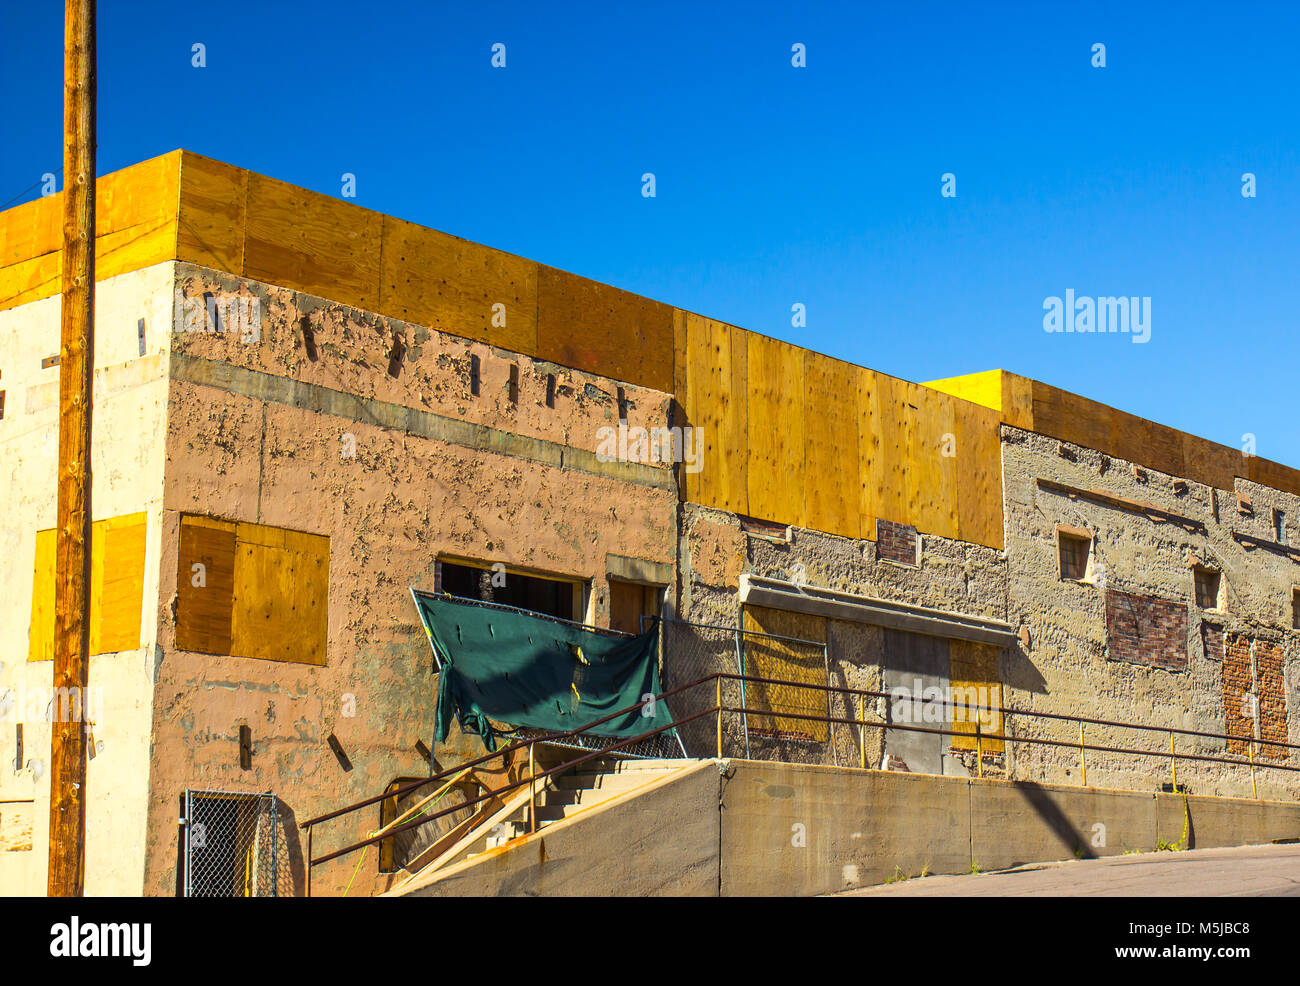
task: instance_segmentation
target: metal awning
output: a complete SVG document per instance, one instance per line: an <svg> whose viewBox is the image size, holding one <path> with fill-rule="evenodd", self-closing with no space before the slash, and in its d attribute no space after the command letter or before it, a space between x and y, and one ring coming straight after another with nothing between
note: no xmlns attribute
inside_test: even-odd
<svg viewBox="0 0 1300 986"><path fill-rule="evenodd" d="M1012 646L1017 640L1015 629L1006 622L907 604L749 574L740 577L739 598L741 603L891 628L945 638L967 640L1001 646Z"/></svg>

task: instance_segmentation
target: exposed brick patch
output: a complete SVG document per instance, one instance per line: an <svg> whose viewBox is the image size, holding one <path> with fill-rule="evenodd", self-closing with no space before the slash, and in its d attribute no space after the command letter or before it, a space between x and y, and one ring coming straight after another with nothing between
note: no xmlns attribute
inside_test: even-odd
<svg viewBox="0 0 1300 986"><path fill-rule="evenodd" d="M1250 710L1244 696L1252 692L1252 670L1250 650L1250 638L1239 634L1231 634L1226 637L1222 672L1225 731L1229 736L1241 738L1227 740L1227 752L1231 755L1248 755L1248 740L1254 735L1252 718L1245 713Z"/></svg>
<svg viewBox="0 0 1300 986"><path fill-rule="evenodd" d="M1107 639L1110 659L1157 667L1172 671L1185 671L1187 664L1187 612L1185 603L1108 588L1106 592Z"/></svg>
<svg viewBox="0 0 1300 986"><path fill-rule="evenodd" d="M1279 742L1288 742L1287 714L1283 673L1283 653L1280 645L1256 639L1254 657L1256 694L1259 700L1260 730L1261 739ZM1264 746L1258 751L1263 758L1273 760L1285 760L1287 752L1284 747Z"/></svg>
<svg viewBox="0 0 1300 986"><path fill-rule="evenodd" d="M915 567L919 565L918 539L917 531L914 526L900 524L878 518L876 524L877 557Z"/></svg>

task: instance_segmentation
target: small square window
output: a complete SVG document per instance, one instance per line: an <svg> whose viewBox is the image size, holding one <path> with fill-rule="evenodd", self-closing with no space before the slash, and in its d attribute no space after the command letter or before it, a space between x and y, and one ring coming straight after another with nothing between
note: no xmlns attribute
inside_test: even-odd
<svg viewBox="0 0 1300 986"><path fill-rule="evenodd" d="M1207 568L1197 567L1194 572L1196 605L1200 608L1205 609L1219 609L1219 600L1221 576L1217 570Z"/></svg>
<svg viewBox="0 0 1300 986"><path fill-rule="evenodd" d="M1085 535L1058 529L1058 545L1060 576L1062 579L1081 580L1086 577L1091 546L1091 538Z"/></svg>

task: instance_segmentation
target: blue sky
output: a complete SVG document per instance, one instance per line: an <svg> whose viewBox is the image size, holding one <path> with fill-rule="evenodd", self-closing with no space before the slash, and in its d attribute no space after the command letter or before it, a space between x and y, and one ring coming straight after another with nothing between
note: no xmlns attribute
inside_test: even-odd
<svg viewBox="0 0 1300 986"><path fill-rule="evenodd" d="M1295 393L1300 275L1299 5L1075 3L965 4L283 3L201 5L100 0L99 167L102 173L182 147L337 196L343 172L356 174L359 203L916 381L1001 366L1233 446L1255 434L1258 454L1300 466ZM7 4L0 48L0 203L61 164L61 3ZM1042 303L1072 287L1078 296L1150 296L1152 337L1045 334ZM507 68L491 68L491 46L506 44ZM193 43L206 44L207 68L191 67ZM642 173L656 174L656 198L641 197ZM1256 174L1257 198L1242 197L1242 173ZM791 327L793 303L807 306L807 328ZM807 68L791 67L793 43L806 45ZM942 174L956 175L956 198L940 196ZM1106 68L1090 65L1095 42L1106 44Z"/></svg>

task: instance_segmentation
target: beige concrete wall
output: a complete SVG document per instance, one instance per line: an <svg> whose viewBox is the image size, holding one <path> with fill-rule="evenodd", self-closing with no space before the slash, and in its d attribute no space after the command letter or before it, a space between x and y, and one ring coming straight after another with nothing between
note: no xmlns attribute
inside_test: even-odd
<svg viewBox="0 0 1300 986"><path fill-rule="evenodd" d="M393 778L426 776L429 767L415 750L417 740L433 747L433 711L437 680L409 593L411 585L432 590L435 558L445 554L582 579L591 585L590 619L608 621L606 554L673 564L677 496L669 468L596 460L601 427L618 426L617 383L261 284L185 267L179 278L183 299L211 294L257 296L263 318L259 332L177 333L171 389L160 602L162 653L154 729L146 893L167 894L175 890L177 798L185 788L275 792L284 804L291 823L379 793ZM327 663L320 667L176 651L174 617L179 513L187 511L313 532L331 538ZM377 806L317 832L316 855L363 836L378 825ZM669 396L625 385L630 426L667 423ZM354 857L316 871L312 893L341 892L357 863ZM441 767L484 752L477 737L454 738L437 752ZM371 852L351 891L355 897L385 887ZM238 726L250 726L254 751L251 771L239 769ZM478 398L469 393L469 354L479 355L483 384ZM510 403L506 385L511 361L520 368L520 401ZM302 847L291 830L288 851L300 891ZM388 373L395 332L407 345L395 378ZM308 357L301 328L303 315L310 317L318 361ZM345 771L325 743L333 732L353 765ZM557 374L556 407L545 406L546 374ZM355 695L356 717L343 715L345 695ZM293 403L303 393L316 402L311 409Z"/></svg>
<svg viewBox="0 0 1300 986"><path fill-rule="evenodd" d="M86 891L98 895L139 895L144 884L144 843L157 616L155 605L161 541L165 422L174 265L166 263L98 282L96 296L92 515L97 519L146 510L148 514L140 649L92 657L89 670L96 755L88 766L87 801ZM0 388L6 391L4 417L0 424L0 473L9 478L0 532L7 564L0 566L0 705L7 710L0 717L0 834L8 829L5 819L25 818L31 829L30 848L0 851L0 895L45 894L48 851L50 729L45 713L53 677L52 662L27 662L36 531L55 526L58 399L58 367L41 369L41 359L59 353L60 298L54 297L0 312ZM15 724L24 726L24 763L14 771ZM140 356L136 323L146 322L146 352Z"/></svg>
<svg viewBox="0 0 1300 986"><path fill-rule="evenodd" d="M1300 724L1294 714L1300 700L1300 633L1291 628L1290 593L1300 574L1300 564L1283 554L1241 545L1232 536L1235 531L1271 541L1270 508L1284 509L1295 542L1300 497L1236 480L1254 501L1253 517L1237 512L1236 490L1216 490L1191 481L1180 492L1173 477L1146 469L1135 475L1132 463L1004 426L1003 469L1009 574L1008 619L1026 627L1031 644L1025 655L1036 673L1007 683L1007 704L1035 710L1219 733L1226 732L1222 653L1206 652L1200 631L1204 621L1279 643L1285 655L1284 686L1291 744L1300 741ZM1187 607L1187 666L1178 672L1114 659L1108 644L1105 586L1178 601ZM1110 787L1153 790L1173 779L1170 759L1088 752L1088 781ZM1078 750L1015 744L1013 777L1075 784L1080 779ZM1094 530L1093 563L1104 568L1105 576L1077 582L1060 579L1054 530L1058 524ZM1196 794L1243 796L1252 793L1249 768L1179 760L1178 779ZM1196 607L1189 557L1194 553L1222 570L1224 606L1216 613ZM1200 529L1040 487L1039 479L1152 505L1204 526ZM1169 735L1088 725L1089 744L1168 751ZM1259 768L1256 781L1261 798L1290 799L1300 788L1300 773ZM1078 725L1010 718L1014 734L1078 741ZM1224 755L1225 741L1178 737L1177 750L1193 754ZM1285 762L1300 767L1300 757L1293 752Z"/></svg>

